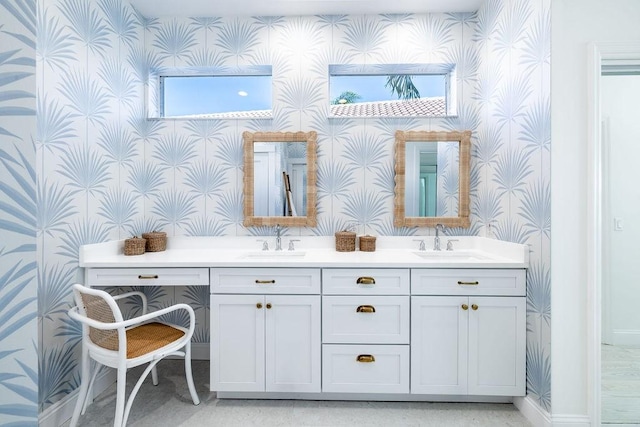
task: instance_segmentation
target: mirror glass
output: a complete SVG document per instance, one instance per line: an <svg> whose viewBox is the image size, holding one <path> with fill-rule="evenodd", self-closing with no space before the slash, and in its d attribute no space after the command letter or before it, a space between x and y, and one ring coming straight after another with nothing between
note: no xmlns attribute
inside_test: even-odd
<svg viewBox="0 0 640 427"><path fill-rule="evenodd" d="M286 133L280 132L244 132L244 226L279 225L287 226L316 226L316 132L306 132Z"/></svg>
<svg viewBox="0 0 640 427"><path fill-rule="evenodd" d="M396 136L395 195L394 222L395 226L434 226L438 224L453 227L469 227L469 165L470 131L458 132L411 132L397 131Z"/></svg>

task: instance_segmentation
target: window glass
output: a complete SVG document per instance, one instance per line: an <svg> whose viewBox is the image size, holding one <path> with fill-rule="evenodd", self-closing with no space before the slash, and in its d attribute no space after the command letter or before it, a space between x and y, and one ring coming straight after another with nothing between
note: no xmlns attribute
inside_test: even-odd
<svg viewBox="0 0 640 427"><path fill-rule="evenodd" d="M329 65L330 117L442 117L455 115L455 91L453 86L455 66L451 64L386 64L382 65Z"/></svg>
<svg viewBox="0 0 640 427"><path fill-rule="evenodd" d="M209 73L205 71L196 72L183 70L174 70L159 75L157 80L159 93L157 109L150 108L150 112L157 111L157 117L170 118L186 118L219 119L238 118L254 119L272 118L272 85L271 66L265 66L242 70L229 70L225 72Z"/></svg>

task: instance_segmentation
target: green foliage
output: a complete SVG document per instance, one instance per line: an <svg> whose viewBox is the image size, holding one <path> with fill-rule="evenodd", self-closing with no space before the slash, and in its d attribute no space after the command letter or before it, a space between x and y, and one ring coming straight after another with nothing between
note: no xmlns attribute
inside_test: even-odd
<svg viewBox="0 0 640 427"><path fill-rule="evenodd" d="M347 104L354 103L358 100L362 98L361 96L354 92L350 91L345 91L341 93L341 94L331 101L331 104L335 105L336 104Z"/></svg>
<svg viewBox="0 0 640 427"><path fill-rule="evenodd" d="M386 82L385 87L391 89L391 93L397 95L399 99L404 99L404 100L420 98L420 94L418 90L415 86L412 79L411 75L403 75L389 75Z"/></svg>

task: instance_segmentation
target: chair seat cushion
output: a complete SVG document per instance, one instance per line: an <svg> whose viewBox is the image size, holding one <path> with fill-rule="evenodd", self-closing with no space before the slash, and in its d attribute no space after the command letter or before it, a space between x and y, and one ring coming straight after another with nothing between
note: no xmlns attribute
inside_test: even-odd
<svg viewBox="0 0 640 427"><path fill-rule="evenodd" d="M170 344L183 337L186 333L169 325L161 323L154 322L131 328L126 331L127 341L127 359L131 359L139 357Z"/></svg>

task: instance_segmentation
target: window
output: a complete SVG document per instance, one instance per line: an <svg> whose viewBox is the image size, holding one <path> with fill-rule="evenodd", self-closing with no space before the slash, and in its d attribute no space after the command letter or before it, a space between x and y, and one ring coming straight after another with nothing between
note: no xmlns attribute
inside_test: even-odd
<svg viewBox="0 0 640 427"><path fill-rule="evenodd" d="M158 87L150 89L150 93L157 93L156 102L152 99L150 103L150 116L158 118L215 119L268 119L272 117L272 85L271 66L253 66L238 69L213 72L205 70L171 70L160 73L152 80Z"/></svg>
<svg viewBox="0 0 640 427"><path fill-rule="evenodd" d="M329 65L330 117L440 117L455 116L455 64L391 64L369 65L340 65Z"/></svg>

